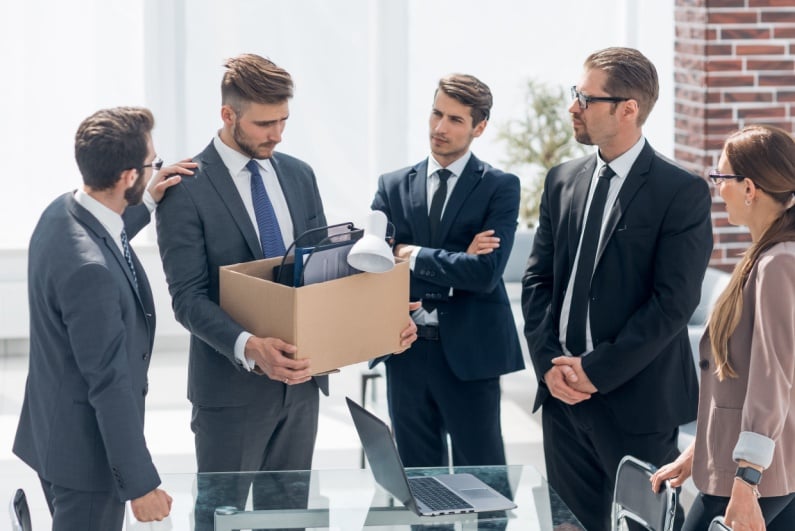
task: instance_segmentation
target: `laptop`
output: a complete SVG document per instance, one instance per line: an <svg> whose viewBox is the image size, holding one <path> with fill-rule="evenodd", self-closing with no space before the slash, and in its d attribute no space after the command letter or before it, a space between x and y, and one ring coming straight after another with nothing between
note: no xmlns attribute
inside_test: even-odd
<svg viewBox="0 0 795 531"><path fill-rule="evenodd" d="M383 421L360 406L350 398L346 398L351 415L376 481L380 485L408 508L421 516L433 516L451 514L507 510L517 508L516 504L471 474L453 474L417 477L407 477L389 427Z"/></svg>

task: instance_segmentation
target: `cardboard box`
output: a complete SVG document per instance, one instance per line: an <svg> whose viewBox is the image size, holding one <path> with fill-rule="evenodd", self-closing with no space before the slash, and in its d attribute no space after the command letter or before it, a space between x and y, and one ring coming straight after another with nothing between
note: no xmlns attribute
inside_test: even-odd
<svg viewBox="0 0 795 531"><path fill-rule="evenodd" d="M276 337L297 346L297 358L310 358L312 374L319 374L400 350L400 332L408 325L409 277L408 261L399 261L391 271L384 273L361 273L330 281L295 288L273 282L273 269L281 263L281 258L273 258L220 267L220 305L232 318L253 334L260 337Z"/></svg>

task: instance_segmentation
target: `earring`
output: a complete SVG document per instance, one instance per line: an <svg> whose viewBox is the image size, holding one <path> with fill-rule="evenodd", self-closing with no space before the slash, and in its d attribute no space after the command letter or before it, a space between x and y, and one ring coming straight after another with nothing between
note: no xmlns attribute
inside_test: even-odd
<svg viewBox="0 0 795 531"><path fill-rule="evenodd" d="M752 203L751 200L746 198L744 202L745 206L750 207Z"/></svg>

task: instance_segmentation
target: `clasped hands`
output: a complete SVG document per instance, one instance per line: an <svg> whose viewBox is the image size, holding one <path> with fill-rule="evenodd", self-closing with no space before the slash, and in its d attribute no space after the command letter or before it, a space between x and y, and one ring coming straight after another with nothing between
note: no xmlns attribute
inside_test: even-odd
<svg viewBox="0 0 795 531"><path fill-rule="evenodd" d="M569 405L574 405L590 398L591 395L597 392L597 388L593 384L585 373L582 367L582 358L570 356L560 356L551 360L554 366L544 375L544 380L552 396Z"/></svg>

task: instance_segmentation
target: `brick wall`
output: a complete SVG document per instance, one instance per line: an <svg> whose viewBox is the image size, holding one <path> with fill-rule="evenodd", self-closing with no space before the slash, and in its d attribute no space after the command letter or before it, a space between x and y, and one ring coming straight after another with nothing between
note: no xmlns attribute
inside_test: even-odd
<svg viewBox="0 0 795 531"><path fill-rule="evenodd" d="M772 124L793 132L795 124L795 0L675 0L675 52L674 57L675 95L675 159L697 173L704 174L705 169L716 166L725 136L750 123ZM748 246L750 239L746 228L729 226L722 201L714 187L712 213L715 242L711 265L730 271L738 259L738 254Z"/></svg>

